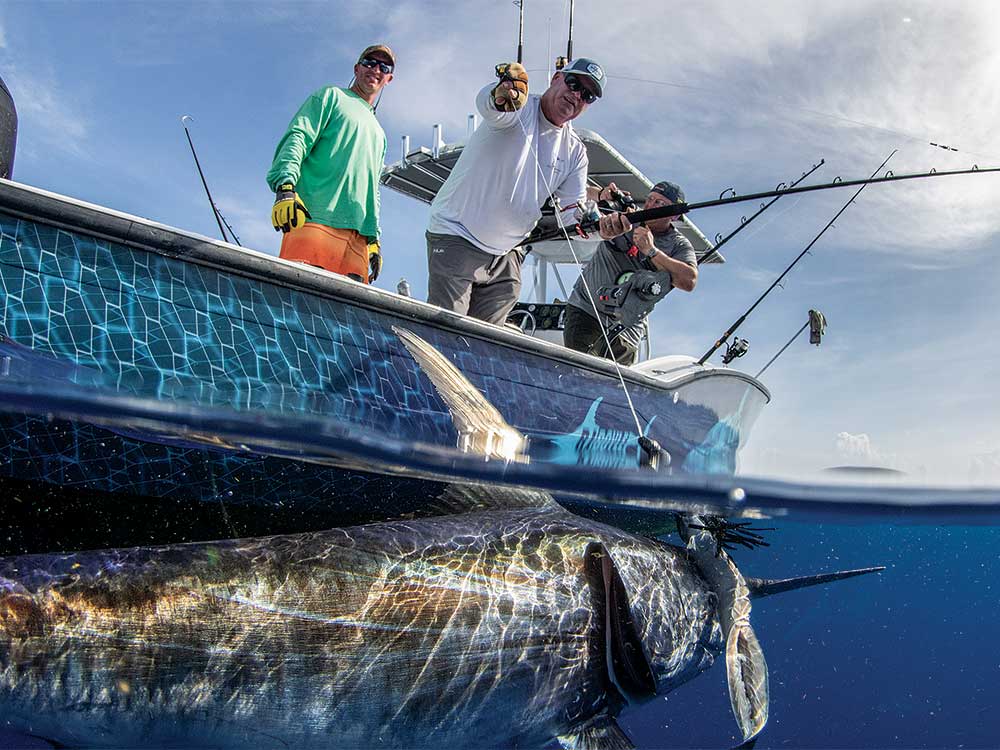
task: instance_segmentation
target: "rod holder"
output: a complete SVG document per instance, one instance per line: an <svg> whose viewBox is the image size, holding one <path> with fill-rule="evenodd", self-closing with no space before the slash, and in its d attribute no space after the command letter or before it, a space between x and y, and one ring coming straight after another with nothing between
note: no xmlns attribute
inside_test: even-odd
<svg viewBox="0 0 1000 750"><path fill-rule="evenodd" d="M401 137L401 164L405 167L408 163L408 154L410 150L410 138L407 134Z"/></svg>
<svg viewBox="0 0 1000 750"><path fill-rule="evenodd" d="M474 133L478 126L478 119L476 114L469 114L467 121L467 136L471 137L473 133Z"/></svg>
<svg viewBox="0 0 1000 750"><path fill-rule="evenodd" d="M439 157L441 148L443 146L442 127L440 124L435 124L433 128L432 155L435 160Z"/></svg>

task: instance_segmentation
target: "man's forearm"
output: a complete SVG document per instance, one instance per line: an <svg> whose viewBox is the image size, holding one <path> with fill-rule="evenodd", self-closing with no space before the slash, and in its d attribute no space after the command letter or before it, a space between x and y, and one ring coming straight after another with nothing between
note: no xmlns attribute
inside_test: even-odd
<svg viewBox="0 0 1000 750"><path fill-rule="evenodd" d="M670 257L660 250L651 260L652 265L658 270L670 272L673 286L684 291L693 291L697 282L697 269L683 262Z"/></svg>

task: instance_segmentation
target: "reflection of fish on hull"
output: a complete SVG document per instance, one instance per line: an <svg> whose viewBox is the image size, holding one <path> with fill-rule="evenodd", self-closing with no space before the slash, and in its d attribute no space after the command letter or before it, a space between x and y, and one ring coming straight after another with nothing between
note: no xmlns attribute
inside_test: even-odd
<svg viewBox="0 0 1000 750"><path fill-rule="evenodd" d="M540 495L508 494L497 507L497 491L452 488L447 502L461 503L465 513L290 536L65 555L38 555L0 560L0 713L12 728L65 745L113 746L290 744L314 747L430 747L541 746L557 737L566 747L626 747L630 745L613 719L623 706L662 694L708 668L727 640L717 611L728 599L714 590L697 563L698 552L639 537L567 513ZM766 706L750 706L749 715L766 718ZM735 687L753 701L760 693Z"/></svg>

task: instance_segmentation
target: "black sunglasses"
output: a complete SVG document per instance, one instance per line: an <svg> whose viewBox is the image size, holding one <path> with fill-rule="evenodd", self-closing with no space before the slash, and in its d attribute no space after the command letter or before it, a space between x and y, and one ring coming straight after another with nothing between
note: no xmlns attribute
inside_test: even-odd
<svg viewBox="0 0 1000 750"><path fill-rule="evenodd" d="M572 74L565 74L564 78L567 88L574 92L579 92L581 98L585 103L590 104L597 100L598 96L584 85L576 75Z"/></svg>
<svg viewBox="0 0 1000 750"><path fill-rule="evenodd" d="M367 57L360 60L359 64L364 67L370 69L375 69L376 67L384 74L388 74L393 72L394 66L376 59Z"/></svg>

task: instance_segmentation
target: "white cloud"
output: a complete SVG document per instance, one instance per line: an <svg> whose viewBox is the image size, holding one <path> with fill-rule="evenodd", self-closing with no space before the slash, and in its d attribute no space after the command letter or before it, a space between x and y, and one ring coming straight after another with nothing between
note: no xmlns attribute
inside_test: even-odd
<svg viewBox="0 0 1000 750"><path fill-rule="evenodd" d="M839 457L849 463L871 466L886 464L886 457L872 446L870 436L864 433L854 434L843 431L836 435L836 451Z"/></svg>
<svg viewBox="0 0 1000 750"><path fill-rule="evenodd" d="M988 484L995 485L1000 483L1000 448L980 454L972 456L969 461L969 482L975 484Z"/></svg>
<svg viewBox="0 0 1000 750"><path fill-rule="evenodd" d="M87 156L86 143L88 133L88 119L83 116L85 109L79 99L79 95L70 91L51 70L49 64L39 61L29 62L19 57L19 51L7 45L2 24L0 24L0 68L3 72L3 77L14 101L18 116L18 129L20 134L30 133L33 147L42 146L79 157ZM24 147L25 139L22 135L19 139L19 147Z"/></svg>

